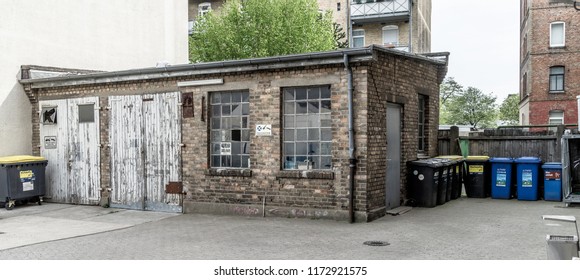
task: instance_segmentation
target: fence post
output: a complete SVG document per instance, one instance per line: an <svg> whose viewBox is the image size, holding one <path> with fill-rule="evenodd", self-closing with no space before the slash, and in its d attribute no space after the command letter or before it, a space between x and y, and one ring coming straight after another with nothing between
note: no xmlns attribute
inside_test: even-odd
<svg viewBox="0 0 580 280"><path fill-rule="evenodd" d="M561 140L564 133L565 127L564 125L559 125L557 126L556 137L556 147L555 151L556 155L555 155L553 160L556 161L561 161Z"/></svg>
<svg viewBox="0 0 580 280"><path fill-rule="evenodd" d="M452 155L461 155L460 149L459 146L459 128L456 126L451 126L450 130L449 141L449 154Z"/></svg>

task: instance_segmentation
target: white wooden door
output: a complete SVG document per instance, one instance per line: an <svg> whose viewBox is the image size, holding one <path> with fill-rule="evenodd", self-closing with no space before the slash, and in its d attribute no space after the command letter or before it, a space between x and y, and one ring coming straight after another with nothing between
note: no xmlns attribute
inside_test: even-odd
<svg viewBox="0 0 580 280"><path fill-rule="evenodd" d="M142 124L142 105L141 96L125 96L121 97L109 97L110 117L110 127L109 136L111 163L111 184L112 188L111 197L111 206L119 208L144 209L144 195L143 188L136 186L141 186L145 183L142 175L144 171L143 157Z"/></svg>
<svg viewBox="0 0 580 280"><path fill-rule="evenodd" d="M121 208L175 212L181 212L183 195L167 193L166 186L171 182L181 182L181 161L180 157L181 129L181 108L179 104L180 95L177 91L173 93L153 94L142 96L126 96L110 97L109 102L111 110L110 135L111 155L111 173L112 201L111 206Z"/></svg>
<svg viewBox="0 0 580 280"><path fill-rule="evenodd" d="M98 204L100 196L100 143L98 97L89 97L85 98L65 99L50 101L41 101L40 131L41 141L41 155L48 159L46 193L47 198L54 202L81 204ZM54 123L45 122L47 112L50 108L55 109Z"/></svg>

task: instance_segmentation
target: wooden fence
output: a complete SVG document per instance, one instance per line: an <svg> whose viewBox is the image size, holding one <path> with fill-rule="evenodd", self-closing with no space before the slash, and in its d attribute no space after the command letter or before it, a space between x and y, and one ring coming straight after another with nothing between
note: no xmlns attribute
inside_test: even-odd
<svg viewBox="0 0 580 280"><path fill-rule="evenodd" d="M561 138L566 127L562 125L535 131L534 128L527 131L521 128L501 128L482 132L470 133L469 136L459 136L459 131L457 127L452 127L448 130L440 130L438 134L438 149L439 155L461 155L465 156L469 155L474 156L481 155L493 157L510 157L514 158L523 157L538 157L544 162L561 162Z"/></svg>

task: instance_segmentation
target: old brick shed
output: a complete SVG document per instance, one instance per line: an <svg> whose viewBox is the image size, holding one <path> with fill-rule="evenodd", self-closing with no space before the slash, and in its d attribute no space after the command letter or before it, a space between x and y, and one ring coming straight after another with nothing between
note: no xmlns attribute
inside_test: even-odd
<svg viewBox="0 0 580 280"><path fill-rule="evenodd" d="M170 66L112 72L83 73L56 69L32 66L22 66L21 81L33 106L33 152L49 159L47 170L47 199L67 203L97 204L107 198L113 207L162 211L324 218L343 220L370 221L404 202L406 193L406 162L424 156L436 156L438 119L439 85L446 74L448 53L416 55L376 46L364 48L255 59Z"/></svg>

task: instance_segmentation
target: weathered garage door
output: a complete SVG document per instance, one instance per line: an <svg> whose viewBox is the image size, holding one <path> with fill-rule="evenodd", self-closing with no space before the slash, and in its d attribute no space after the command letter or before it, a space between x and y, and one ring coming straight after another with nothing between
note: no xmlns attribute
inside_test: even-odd
<svg viewBox="0 0 580 280"><path fill-rule="evenodd" d="M109 102L111 118L110 125L111 165L111 207L172 212L181 212L183 195L173 187L174 182L181 182L181 159L180 154L181 132L181 108L179 104L179 93L168 93L139 96L119 96L109 98Z"/></svg>
<svg viewBox="0 0 580 280"><path fill-rule="evenodd" d="M100 196L100 156L99 109L97 96L85 98L65 99L40 102L40 125L41 155L47 159L46 176L47 200L63 203L86 204L98 204Z"/></svg>

